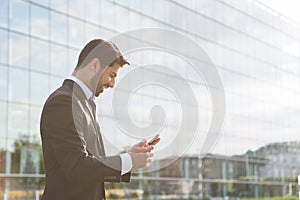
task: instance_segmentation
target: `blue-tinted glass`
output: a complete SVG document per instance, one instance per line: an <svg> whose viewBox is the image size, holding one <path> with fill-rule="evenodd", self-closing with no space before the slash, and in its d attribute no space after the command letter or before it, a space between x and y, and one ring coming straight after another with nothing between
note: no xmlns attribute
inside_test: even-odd
<svg viewBox="0 0 300 200"><path fill-rule="evenodd" d="M75 69L78 59L80 51L69 49L68 52L68 63L69 71L68 69L69 74Z"/></svg>
<svg viewBox="0 0 300 200"><path fill-rule="evenodd" d="M1 109L0 116L0 140L2 140L6 137L7 129L6 131L7 125L7 103L5 102L0 101L0 111ZM1 150L1 146L0 144L0 148Z"/></svg>
<svg viewBox="0 0 300 200"><path fill-rule="evenodd" d="M42 109L42 107L31 107L30 110L30 117L29 126L30 126L29 130L30 134L35 135L39 135L40 129L40 120Z"/></svg>
<svg viewBox="0 0 300 200"><path fill-rule="evenodd" d="M50 69L50 73L55 75L62 76L66 76L68 71L67 60L67 55L68 51L66 47L64 47L57 45L51 44L50 49L51 50L50 55L50 64L51 62Z"/></svg>
<svg viewBox="0 0 300 200"><path fill-rule="evenodd" d="M0 100L7 100L8 98L7 90L8 86L7 71L8 70L7 66L4 66L0 65L0 92L1 90L0 95Z"/></svg>
<svg viewBox="0 0 300 200"><path fill-rule="evenodd" d="M0 45L1 43L0 48L0 63L6 64L8 60L8 35L7 31L1 30L0 31Z"/></svg>
<svg viewBox="0 0 300 200"><path fill-rule="evenodd" d="M50 78L50 93L52 92L62 85L65 78L51 77Z"/></svg>
<svg viewBox="0 0 300 200"><path fill-rule="evenodd" d="M1 0L0 13L0 26L7 27L8 17L8 0Z"/></svg>
<svg viewBox="0 0 300 200"><path fill-rule="evenodd" d="M85 5L84 7L85 9L85 20L86 20L93 23L99 24L100 15L101 15L100 11L100 7L101 1L95 0L90 0L88 1L84 1Z"/></svg>
<svg viewBox="0 0 300 200"><path fill-rule="evenodd" d="M78 18L82 18L83 20L84 16L84 0L73 0L68 2L69 4L68 3L69 8L68 6L68 11L71 16L74 16Z"/></svg>
<svg viewBox="0 0 300 200"><path fill-rule="evenodd" d="M29 3L27 2L22 1L18 0L11 0L10 3L10 22L9 20L10 27L11 29L25 33L29 33L29 21L30 23L29 14Z"/></svg>
<svg viewBox="0 0 300 200"><path fill-rule="evenodd" d="M31 69L48 73L49 71L49 44L46 42L39 40L31 38L31 55L30 53L31 59Z"/></svg>
<svg viewBox="0 0 300 200"><path fill-rule="evenodd" d="M99 27L87 24L85 24L85 41L87 42L93 39L101 37L103 37L99 35Z"/></svg>
<svg viewBox="0 0 300 200"><path fill-rule="evenodd" d="M49 38L49 10L46 9L35 5L31 5L31 34L42 38L47 39Z"/></svg>
<svg viewBox="0 0 300 200"><path fill-rule="evenodd" d="M111 30L114 25L114 23L115 13L113 11L113 4L110 2L105 1L101 1L100 8L101 6L100 11L101 14L100 19L100 25L110 28Z"/></svg>
<svg viewBox="0 0 300 200"><path fill-rule="evenodd" d="M25 36L17 34L11 33L10 32L9 39L9 64L24 68L28 68L29 64L29 55L30 51L29 46L29 38Z"/></svg>
<svg viewBox="0 0 300 200"><path fill-rule="evenodd" d="M39 73L31 72L30 77L30 103L37 105L43 105L46 99L49 94L49 79L48 75L41 74Z"/></svg>
<svg viewBox="0 0 300 200"><path fill-rule="evenodd" d="M48 8L49 4L48 0L33 0L31 1L40 5L47 6Z"/></svg>
<svg viewBox="0 0 300 200"><path fill-rule="evenodd" d="M29 106L27 105L25 105L10 103L8 107L9 110L8 115L8 122L9 120L8 127L8 134L10 138L17 138L21 135L26 134L28 134L28 128L29 110Z"/></svg>
<svg viewBox="0 0 300 200"><path fill-rule="evenodd" d="M66 13L68 4L68 0L51 0L50 3L50 5L52 9L60 11Z"/></svg>
<svg viewBox="0 0 300 200"><path fill-rule="evenodd" d="M69 22L68 29L69 34L68 37L69 45L73 47L81 48L85 45L84 36L85 31L84 24L83 22L72 18L69 18Z"/></svg>
<svg viewBox="0 0 300 200"><path fill-rule="evenodd" d="M28 71L20 69L15 69L17 68L10 67L9 70L9 93L8 91L9 96L9 100L11 101L23 103L28 103L29 95L28 97L29 91L29 80Z"/></svg>
<svg viewBox="0 0 300 200"><path fill-rule="evenodd" d="M64 44L68 43L67 42L67 17L64 15L58 14L54 12L51 12L50 14L51 19L50 24L50 38L52 41Z"/></svg>

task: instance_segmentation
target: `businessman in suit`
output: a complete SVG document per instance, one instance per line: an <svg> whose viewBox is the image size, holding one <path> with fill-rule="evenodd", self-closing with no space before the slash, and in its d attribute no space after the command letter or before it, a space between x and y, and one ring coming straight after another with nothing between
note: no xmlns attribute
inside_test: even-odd
<svg viewBox="0 0 300 200"><path fill-rule="evenodd" d="M127 153L113 156L106 156L99 125L96 116L96 107L94 101L94 97L98 97L105 89L114 87L116 77L120 68L128 63L114 43L100 39L96 39L89 42L82 50L79 56L77 65L71 76L65 79L62 86L52 93L47 100L42 111L40 127L41 133L44 161L46 172L46 183L42 200L96 200L105 199L104 182L130 182L130 171L135 168L144 168L151 162L153 145L147 145L145 140L133 145Z"/></svg>

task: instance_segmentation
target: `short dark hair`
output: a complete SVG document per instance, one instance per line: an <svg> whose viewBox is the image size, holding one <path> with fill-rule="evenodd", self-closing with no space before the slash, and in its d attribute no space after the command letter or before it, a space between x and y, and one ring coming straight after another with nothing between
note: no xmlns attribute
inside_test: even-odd
<svg viewBox="0 0 300 200"><path fill-rule="evenodd" d="M100 59L101 67L112 66L116 63L117 63L121 66L126 65L124 64L129 64L128 62L121 53L117 45L110 41L107 41L103 39L95 39L90 41L90 42L86 44L80 53L77 64L75 70L77 70L84 67L89 63L93 60L92 59L96 58Z"/></svg>

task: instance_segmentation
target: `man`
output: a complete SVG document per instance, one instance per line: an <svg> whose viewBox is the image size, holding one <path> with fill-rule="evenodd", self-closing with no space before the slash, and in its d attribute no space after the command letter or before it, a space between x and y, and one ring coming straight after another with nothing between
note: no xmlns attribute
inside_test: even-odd
<svg viewBox="0 0 300 200"><path fill-rule="evenodd" d="M105 89L114 87L116 77L120 68L125 64L129 64L123 56L118 48L114 43L100 39L96 39L89 42L80 53L77 65L71 76L64 81L63 85L50 95L45 104L42 113L40 126L46 175L46 184L42 200L94 200L105 199L104 182L129 182L130 178L130 172L132 168L144 168L151 162L153 145L147 145L145 140L140 142L132 147L127 153L114 156L106 156L100 131L100 128L96 119L94 97L98 97Z"/></svg>

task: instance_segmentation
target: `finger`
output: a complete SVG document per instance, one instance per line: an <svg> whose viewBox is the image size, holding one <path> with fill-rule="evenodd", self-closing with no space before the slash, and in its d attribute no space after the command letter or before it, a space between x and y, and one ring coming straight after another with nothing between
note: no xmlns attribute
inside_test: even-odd
<svg viewBox="0 0 300 200"><path fill-rule="evenodd" d="M136 147L133 149L132 150L133 152L138 153L146 153L152 151L154 148L154 146L150 145L151 146L141 147Z"/></svg>
<svg viewBox="0 0 300 200"><path fill-rule="evenodd" d="M147 140L145 139L144 139L133 146L138 147L144 147L146 144Z"/></svg>
<svg viewBox="0 0 300 200"><path fill-rule="evenodd" d="M152 145L156 145L160 140L162 138L159 138L155 139L152 143Z"/></svg>

